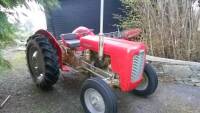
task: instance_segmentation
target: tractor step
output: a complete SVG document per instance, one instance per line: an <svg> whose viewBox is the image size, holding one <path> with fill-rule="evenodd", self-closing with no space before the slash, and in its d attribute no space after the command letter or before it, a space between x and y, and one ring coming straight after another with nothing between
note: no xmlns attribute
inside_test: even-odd
<svg viewBox="0 0 200 113"><path fill-rule="evenodd" d="M69 72L70 71L70 67L65 65L62 65L62 66L61 70L65 72Z"/></svg>
<svg viewBox="0 0 200 113"><path fill-rule="evenodd" d="M78 73L72 72L74 71L71 71L67 72L62 72L62 77L64 80L68 78L75 79L77 74Z"/></svg>
<svg viewBox="0 0 200 113"><path fill-rule="evenodd" d="M62 72L62 76L64 80L67 78L72 78L73 79L77 77L78 73L78 71L66 65L63 65Z"/></svg>

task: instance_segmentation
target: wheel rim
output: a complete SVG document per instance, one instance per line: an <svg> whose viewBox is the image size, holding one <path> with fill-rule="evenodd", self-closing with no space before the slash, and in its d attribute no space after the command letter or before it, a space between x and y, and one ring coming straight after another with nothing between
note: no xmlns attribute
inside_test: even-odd
<svg viewBox="0 0 200 113"><path fill-rule="evenodd" d="M148 87L149 81L148 77L147 76L145 72L143 75L143 79L139 86L135 89L138 90L144 90Z"/></svg>
<svg viewBox="0 0 200 113"><path fill-rule="evenodd" d="M32 57L33 65L34 70L38 70L39 66L38 65L38 58L37 58L39 53L38 52L36 49L33 53Z"/></svg>
<svg viewBox="0 0 200 113"><path fill-rule="evenodd" d="M90 88L86 90L84 96L85 103L88 110L92 113L104 113L105 111L105 105L104 100L100 93L96 90L92 88Z"/></svg>
<svg viewBox="0 0 200 113"><path fill-rule="evenodd" d="M31 47L29 53L29 59L28 57L30 69L31 71L35 82L40 83L44 78L44 66L43 59L41 55L41 54L37 48L33 47Z"/></svg>

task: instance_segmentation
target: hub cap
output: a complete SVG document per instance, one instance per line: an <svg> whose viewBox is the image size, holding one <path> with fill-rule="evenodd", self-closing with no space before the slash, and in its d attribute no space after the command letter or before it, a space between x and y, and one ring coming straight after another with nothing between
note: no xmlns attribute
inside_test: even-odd
<svg viewBox="0 0 200 113"><path fill-rule="evenodd" d="M30 49L29 54L29 58L30 68L35 82L39 82L43 80L44 76L44 66L43 59L39 51L40 50L36 50L38 49L33 47L31 48Z"/></svg>
<svg viewBox="0 0 200 113"><path fill-rule="evenodd" d="M85 103L88 110L92 113L104 113L105 111L105 104L103 98L100 93L96 90L92 88L90 88L86 90L84 96Z"/></svg>
<svg viewBox="0 0 200 113"><path fill-rule="evenodd" d="M146 74L144 73L142 82L140 84L136 89L137 90L144 90L148 87L149 81L149 80Z"/></svg>
<svg viewBox="0 0 200 113"><path fill-rule="evenodd" d="M38 64L37 59L38 55L38 51L37 50L35 51L34 52L32 56L33 65L35 70L38 70Z"/></svg>

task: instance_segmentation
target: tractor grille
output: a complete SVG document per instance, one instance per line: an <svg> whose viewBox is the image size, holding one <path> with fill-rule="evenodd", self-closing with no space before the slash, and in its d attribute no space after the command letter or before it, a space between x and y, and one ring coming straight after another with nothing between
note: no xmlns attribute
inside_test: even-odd
<svg viewBox="0 0 200 113"><path fill-rule="evenodd" d="M133 59L133 63L132 67L131 78L132 82L134 82L139 79L140 76L143 70L144 61L144 57L145 53L144 50L143 50L139 52L139 54L134 56Z"/></svg>

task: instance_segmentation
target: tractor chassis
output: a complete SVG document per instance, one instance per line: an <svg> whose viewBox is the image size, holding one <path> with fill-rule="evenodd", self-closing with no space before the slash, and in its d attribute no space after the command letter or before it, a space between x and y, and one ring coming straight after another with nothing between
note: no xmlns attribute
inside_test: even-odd
<svg viewBox="0 0 200 113"><path fill-rule="evenodd" d="M86 61L85 60L84 58L80 58L79 61L80 62L80 66L76 67L72 66L68 64L67 66L71 68L70 71L72 71L76 73L88 72L91 74L88 74L94 77L98 77L100 78L108 84L110 85L108 86L119 87L119 78L117 78L117 74L111 72L105 71L91 64Z"/></svg>

